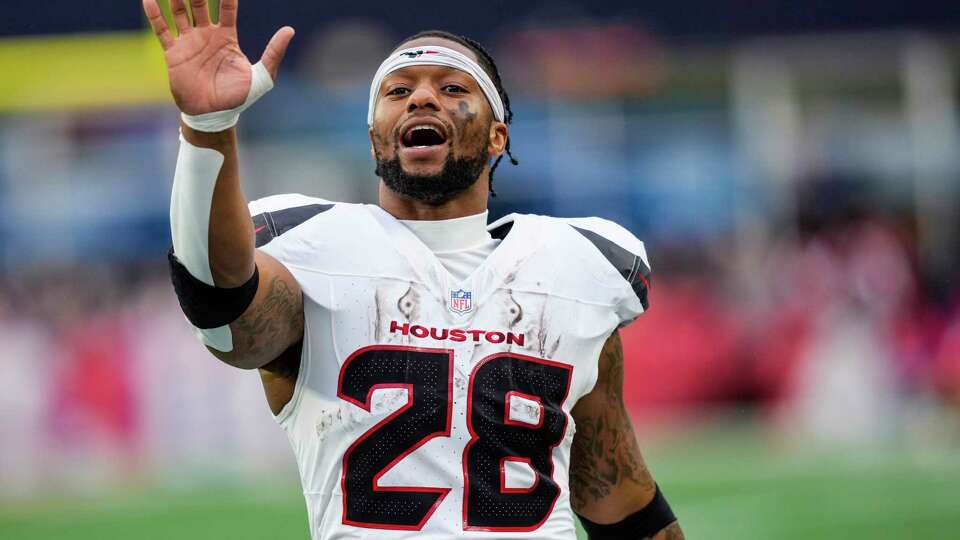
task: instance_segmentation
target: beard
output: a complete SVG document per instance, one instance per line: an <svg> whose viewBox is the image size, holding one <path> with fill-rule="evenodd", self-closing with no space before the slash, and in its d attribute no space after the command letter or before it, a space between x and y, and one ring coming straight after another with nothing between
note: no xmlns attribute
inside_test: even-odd
<svg viewBox="0 0 960 540"><path fill-rule="evenodd" d="M439 205L447 202L469 189L479 178L489 158L482 150L475 155L455 158L451 152L448 156L441 171L433 175L417 175L408 173L403 169L398 155L389 161L381 159L378 151L376 159L376 175L382 179L388 188L397 193L430 205Z"/></svg>

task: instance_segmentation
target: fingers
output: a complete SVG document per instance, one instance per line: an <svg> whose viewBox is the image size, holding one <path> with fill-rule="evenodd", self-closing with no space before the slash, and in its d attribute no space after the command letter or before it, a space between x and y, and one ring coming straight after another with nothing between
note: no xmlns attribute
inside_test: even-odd
<svg viewBox="0 0 960 540"><path fill-rule="evenodd" d="M220 13L219 22L220 26L229 27L236 26L238 4L238 0L221 0L220 5Z"/></svg>
<svg viewBox="0 0 960 540"><path fill-rule="evenodd" d="M270 74L273 80L277 80L278 69L289 44L295 33L294 29L288 26L284 26L276 32L267 45L261 59L264 66Z"/></svg>
<svg viewBox="0 0 960 540"><path fill-rule="evenodd" d="M163 50L169 49L174 43L174 39L161 12L156 0L143 0L142 4L145 13L154 32L159 40Z"/></svg>
<svg viewBox="0 0 960 540"><path fill-rule="evenodd" d="M179 34L182 35L192 30L192 27L189 18L184 0L170 0L170 4L175 24Z"/></svg>
<svg viewBox="0 0 960 540"><path fill-rule="evenodd" d="M210 20L208 8L206 0L191 0L191 9L194 21L194 26L199 27L207 26L210 24Z"/></svg>

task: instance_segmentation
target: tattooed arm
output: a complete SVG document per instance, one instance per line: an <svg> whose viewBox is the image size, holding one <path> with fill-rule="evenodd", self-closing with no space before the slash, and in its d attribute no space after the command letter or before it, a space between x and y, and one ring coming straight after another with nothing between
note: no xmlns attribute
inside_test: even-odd
<svg viewBox="0 0 960 540"><path fill-rule="evenodd" d="M302 293L296 280L285 266L274 258L255 248L255 233L246 199L241 189L236 128L214 133L199 132L181 124L181 135L194 146L215 150L225 158L218 174L211 204L208 241L210 270L216 286L228 288L241 286L253 275L255 263L259 273L258 289L253 301L241 317L230 324L233 346L231 352L224 352L208 347L212 354L226 363L244 369L261 368L273 361L283 352L302 338L304 321Z"/></svg>
<svg viewBox="0 0 960 540"><path fill-rule="evenodd" d="M655 497L656 485L644 462L628 416L623 403L623 351L619 334L615 331L606 342L600 355L598 380L593 390L578 401L572 412L577 429L572 445L570 471L571 504L575 512L593 522L603 524L616 523L645 507ZM678 524L674 522L653 536L650 540L683 540L684 536Z"/></svg>
<svg viewBox="0 0 960 540"><path fill-rule="evenodd" d="M303 338L304 326L303 299L299 285L284 265L260 250L255 251L256 264L259 271L259 287L252 303L242 315L230 325L233 341L233 350L226 353L207 347L215 356L233 366L245 369L264 368L273 371L271 362L278 358L284 351Z"/></svg>

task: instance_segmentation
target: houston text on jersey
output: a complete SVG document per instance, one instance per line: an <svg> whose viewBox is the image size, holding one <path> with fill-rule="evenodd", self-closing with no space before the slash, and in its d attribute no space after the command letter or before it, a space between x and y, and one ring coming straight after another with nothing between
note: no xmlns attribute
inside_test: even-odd
<svg viewBox="0 0 960 540"><path fill-rule="evenodd" d="M405 336L411 336L421 339L430 339L444 341L448 339L455 342L464 342L468 340L475 342L485 341L494 344L505 343L512 345L524 346L525 334L515 334L511 332L503 332L474 329L453 329L429 327L407 323L399 323L395 321L390 321L390 333L399 333Z"/></svg>

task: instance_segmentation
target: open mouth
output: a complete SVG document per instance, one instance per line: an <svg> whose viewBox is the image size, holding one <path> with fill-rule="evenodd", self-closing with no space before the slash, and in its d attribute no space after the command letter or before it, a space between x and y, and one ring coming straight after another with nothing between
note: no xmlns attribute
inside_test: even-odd
<svg viewBox="0 0 960 540"><path fill-rule="evenodd" d="M435 125L423 123L415 123L405 130L401 139L403 146L411 148L425 148L444 144L447 139L445 134L441 128Z"/></svg>

